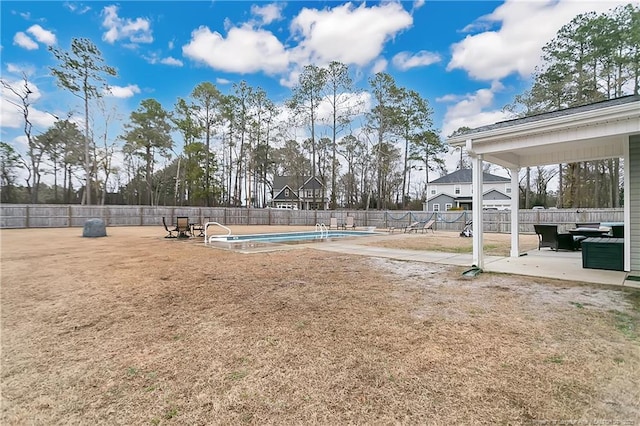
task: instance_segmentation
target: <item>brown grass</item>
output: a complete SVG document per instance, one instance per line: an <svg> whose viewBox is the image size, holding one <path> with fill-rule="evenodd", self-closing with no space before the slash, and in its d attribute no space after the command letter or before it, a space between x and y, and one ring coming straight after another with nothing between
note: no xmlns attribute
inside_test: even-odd
<svg viewBox="0 0 640 426"><path fill-rule="evenodd" d="M640 416L640 355L638 335L638 298L631 299L620 289L485 273L472 280L462 279L458 268L321 252L310 248L248 255L204 247L197 241L165 240L162 228L108 228L108 238L85 239L79 229L1 230L2 245L1 332L2 424L347 424L518 424L544 420L608 421L632 425ZM397 246L403 239L410 249L432 235L409 238L388 237Z"/></svg>

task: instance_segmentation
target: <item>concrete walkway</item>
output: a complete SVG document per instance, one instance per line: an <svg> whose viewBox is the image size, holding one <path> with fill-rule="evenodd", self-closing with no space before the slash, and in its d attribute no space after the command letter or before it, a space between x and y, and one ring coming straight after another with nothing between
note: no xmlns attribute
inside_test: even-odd
<svg viewBox="0 0 640 426"><path fill-rule="evenodd" d="M626 280L627 272L582 268L582 261L581 252L557 252L543 249L530 251L517 258L494 256L485 256L485 271L490 272L549 278L590 283L612 285L636 288L640 288L640 281ZM473 262L472 254L458 254L442 252L406 250L393 249L355 244L351 241L337 241L313 245L313 249L357 255L432 263L471 267Z"/></svg>

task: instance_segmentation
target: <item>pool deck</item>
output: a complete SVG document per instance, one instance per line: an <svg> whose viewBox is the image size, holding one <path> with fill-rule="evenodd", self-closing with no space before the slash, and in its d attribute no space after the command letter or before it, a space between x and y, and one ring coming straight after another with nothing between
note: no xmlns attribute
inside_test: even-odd
<svg viewBox="0 0 640 426"><path fill-rule="evenodd" d="M640 288L640 281L634 281L626 279L628 272L583 268L581 252L557 252L547 249L530 251L517 258L494 256L485 256L484 272L501 273L548 278L589 283L621 286L632 288ZM400 250L356 244L352 240L344 242L338 241L314 245L313 249L373 257L379 257L400 260L442 264L466 267L471 267L473 262L472 254L458 254L430 251Z"/></svg>

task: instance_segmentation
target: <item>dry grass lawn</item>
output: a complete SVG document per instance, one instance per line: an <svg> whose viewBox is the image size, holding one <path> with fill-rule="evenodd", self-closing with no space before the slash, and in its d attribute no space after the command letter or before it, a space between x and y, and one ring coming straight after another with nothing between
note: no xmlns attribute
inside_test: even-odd
<svg viewBox="0 0 640 426"><path fill-rule="evenodd" d="M102 424L540 424L544 421L607 422L594 424L636 424L640 418L640 342L639 338L640 294L620 289L487 273L470 280L460 277L461 268L330 253L307 248L256 254L242 254L203 246L200 241L167 240L161 227L130 228L108 228L108 238L81 238L82 229L1 230L1 425ZM428 237L433 250L434 234L401 239L391 235L374 243L420 250ZM435 234L441 249L462 250L471 240ZM496 244L496 253L508 246L508 236L494 236L486 244ZM234 232L255 232L256 228L234 228Z"/></svg>

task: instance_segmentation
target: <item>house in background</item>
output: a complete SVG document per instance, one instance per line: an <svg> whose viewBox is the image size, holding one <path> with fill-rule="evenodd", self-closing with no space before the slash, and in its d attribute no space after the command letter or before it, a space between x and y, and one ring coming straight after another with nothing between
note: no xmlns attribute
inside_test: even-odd
<svg viewBox="0 0 640 426"><path fill-rule="evenodd" d="M431 182L427 186L427 200L423 205L423 209L427 211L445 211L455 208L467 210L472 210L472 169L461 169L449 174L441 177ZM510 179L503 177L487 173L483 173L484 179L483 208L488 209L506 210L510 208L511 198L511 192Z"/></svg>
<svg viewBox="0 0 640 426"><path fill-rule="evenodd" d="M324 193L324 187L320 180L316 177L297 177L277 176L274 178L273 191L273 197L270 203L270 207L304 210L327 210L329 205L328 197Z"/></svg>

